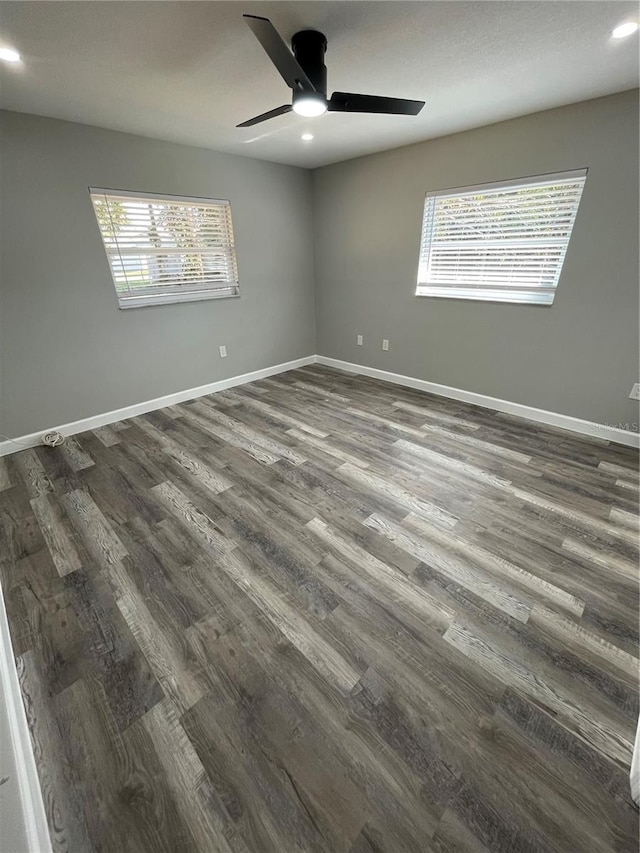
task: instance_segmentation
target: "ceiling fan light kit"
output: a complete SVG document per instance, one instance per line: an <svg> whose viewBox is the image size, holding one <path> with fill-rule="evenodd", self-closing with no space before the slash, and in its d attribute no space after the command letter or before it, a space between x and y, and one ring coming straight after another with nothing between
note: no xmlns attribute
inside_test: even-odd
<svg viewBox="0 0 640 853"><path fill-rule="evenodd" d="M319 94L303 93L298 93L294 92L292 106L294 112L304 117L317 117L327 112L327 104L326 99Z"/></svg>
<svg viewBox="0 0 640 853"><path fill-rule="evenodd" d="M423 101L339 92L335 92L327 100L327 71L324 60L328 39L321 33L312 29L296 32L292 39L292 53L268 19L250 15L244 15L245 20L292 92L292 103L281 106L241 123L236 127L248 127L293 111L304 117L316 117L328 112L350 112L405 115L417 115L425 105Z"/></svg>

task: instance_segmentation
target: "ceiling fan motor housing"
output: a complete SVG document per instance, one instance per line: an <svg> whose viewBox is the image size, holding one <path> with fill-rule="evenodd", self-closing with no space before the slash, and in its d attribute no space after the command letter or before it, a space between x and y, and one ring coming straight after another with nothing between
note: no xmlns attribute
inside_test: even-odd
<svg viewBox="0 0 640 853"><path fill-rule="evenodd" d="M317 91L326 99L327 87L327 70L324 62L324 58L327 46L327 38L320 32L310 29L297 32L292 38L292 49L296 59Z"/></svg>

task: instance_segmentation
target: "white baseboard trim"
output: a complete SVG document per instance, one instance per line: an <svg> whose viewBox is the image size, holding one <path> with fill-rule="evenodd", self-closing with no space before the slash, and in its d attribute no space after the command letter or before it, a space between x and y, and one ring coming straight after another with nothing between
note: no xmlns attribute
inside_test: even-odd
<svg viewBox="0 0 640 853"><path fill-rule="evenodd" d="M37 432L0 442L0 456L18 452L23 449L40 445L42 435L46 432L56 430L66 437L172 405L190 400L219 391L265 378L316 362L316 355L311 355L299 359L220 380L204 385L170 394L58 426L48 426Z"/></svg>
<svg viewBox="0 0 640 853"><path fill-rule="evenodd" d="M51 853L51 845L45 811L18 677L3 596L0 589L0 701L4 707L0 709L0 724L4 728L0 733L3 776L8 777L4 783L2 797L0 801L0 822L6 842L12 844L11 848L29 853Z"/></svg>
<svg viewBox="0 0 640 853"><path fill-rule="evenodd" d="M632 757L630 773L630 780L632 797L638 806L640 806L640 720L639 718Z"/></svg>
<svg viewBox="0 0 640 853"><path fill-rule="evenodd" d="M305 357L174 393L55 427L45 427L37 432L0 442L0 457L41 444L41 436L45 431L56 430L66 436L72 435L222 390L251 382L314 363L322 364L346 371L363 375L497 411L518 416L539 423L640 449L640 434L614 427L530 406L383 370L320 355L311 355Z"/></svg>
<svg viewBox="0 0 640 853"><path fill-rule="evenodd" d="M615 427L601 424L554 412L548 411L522 404L497 398L383 370L319 355L316 355L316 363L382 380L497 411L514 415L543 424L636 448L640 448L640 434Z"/></svg>

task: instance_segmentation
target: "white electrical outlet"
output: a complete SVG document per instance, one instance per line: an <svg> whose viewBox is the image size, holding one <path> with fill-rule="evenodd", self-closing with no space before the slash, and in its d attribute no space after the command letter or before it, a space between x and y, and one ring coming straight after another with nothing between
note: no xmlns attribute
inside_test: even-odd
<svg viewBox="0 0 640 853"><path fill-rule="evenodd" d="M226 358L227 356L227 350L225 345L220 345L219 348L220 357L222 358Z"/></svg>
<svg viewBox="0 0 640 853"><path fill-rule="evenodd" d="M640 383L635 383L633 386L629 395L629 399L640 400Z"/></svg>
<svg viewBox="0 0 640 853"><path fill-rule="evenodd" d="M387 339L383 339L382 343L382 347L383 351L388 351L389 349L389 340Z"/></svg>
<svg viewBox="0 0 640 853"><path fill-rule="evenodd" d="M359 334L357 336L357 341L356 341L358 346L362 346L363 344L363 335Z"/></svg>

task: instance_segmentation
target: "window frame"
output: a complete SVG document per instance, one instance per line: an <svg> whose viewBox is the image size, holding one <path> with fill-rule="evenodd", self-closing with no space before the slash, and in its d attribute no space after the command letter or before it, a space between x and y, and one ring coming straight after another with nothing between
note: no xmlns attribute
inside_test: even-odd
<svg viewBox="0 0 640 853"><path fill-rule="evenodd" d="M578 169L449 188L430 191L425 194L418 259L415 296L420 297L506 304L531 305L539 307L551 307L554 301L584 190L588 173L588 166ZM432 242L425 235L428 219L428 208L431 203L434 208L439 198L455 198L495 191L540 186L551 186L563 183L574 183L582 180L570 216L570 227L568 235L562 238L549 238L548 243L556 242L560 249L552 284L542 286L519 283L517 279L513 283L503 284L496 282L475 283L467 282L450 283L421 281L421 269L430 259ZM472 246L475 241L468 241L467 245ZM425 243L429 247L425 254ZM476 246L480 245L483 241L477 241ZM435 223L435 214L431 218ZM538 298L532 298L535 293Z"/></svg>
<svg viewBox="0 0 640 853"><path fill-rule="evenodd" d="M97 187L88 187L90 200L98 229L104 248L119 308L125 310L141 307L218 299L236 298L240 296L240 291L235 240L230 199L187 196ZM115 249L109 246L98 217L95 202L101 197L106 200L110 198L115 200L124 199L141 202L201 206L224 206L228 208L228 231L231 241L220 246L220 250L229 254L229 265L235 274L235 279L224 287L216 287L194 284L168 284L160 286L143 286L136 292L120 289L111 256L123 259L116 241ZM132 256L181 254L177 248L173 251L167 251L148 251L143 248ZM189 247L182 247L182 254L204 254L206 250L198 246L191 252Z"/></svg>

